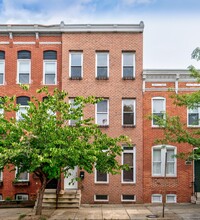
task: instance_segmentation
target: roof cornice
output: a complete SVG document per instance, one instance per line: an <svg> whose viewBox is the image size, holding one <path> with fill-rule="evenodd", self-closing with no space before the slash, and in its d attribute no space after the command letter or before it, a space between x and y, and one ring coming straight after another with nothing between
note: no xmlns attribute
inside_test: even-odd
<svg viewBox="0 0 200 220"><path fill-rule="evenodd" d="M17 33L36 33L34 32L43 33L55 33L86 32L143 32L144 28L144 24L142 21L138 24L64 24L64 22L59 23L61 24L51 25L47 25L31 24L26 25L8 24L0 24L0 32L3 33L10 33L8 32Z"/></svg>

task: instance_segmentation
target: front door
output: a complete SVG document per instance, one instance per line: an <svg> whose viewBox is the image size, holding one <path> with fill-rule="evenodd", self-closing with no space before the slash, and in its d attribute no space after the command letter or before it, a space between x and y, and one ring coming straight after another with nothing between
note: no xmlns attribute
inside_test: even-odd
<svg viewBox="0 0 200 220"><path fill-rule="evenodd" d="M70 169L68 172L72 175L68 175L70 176L64 178L64 189L68 190L73 189L78 189L78 182L75 180L73 179L79 176L77 176L78 174L77 175L78 169L78 167L73 168L75 169Z"/></svg>
<svg viewBox="0 0 200 220"><path fill-rule="evenodd" d="M57 179L51 179L53 180L49 181L46 187L46 189L57 189L57 185L58 181Z"/></svg>
<svg viewBox="0 0 200 220"><path fill-rule="evenodd" d="M200 160L195 160L194 164L195 163L194 171L195 175L195 192L200 192Z"/></svg>

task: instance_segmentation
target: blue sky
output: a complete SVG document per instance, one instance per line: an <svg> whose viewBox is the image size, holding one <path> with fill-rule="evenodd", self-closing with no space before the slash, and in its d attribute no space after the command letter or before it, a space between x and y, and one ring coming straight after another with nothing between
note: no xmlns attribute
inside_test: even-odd
<svg viewBox="0 0 200 220"><path fill-rule="evenodd" d="M200 46L200 30L199 26L200 18L200 0L0 0L0 23L31 24L37 23L42 24L59 24L61 20L67 23L138 23L142 20L145 24L144 35L144 68L165 68L169 69L176 68L187 68L191 63L198 67L200 64L191 60L190 56L192 51L198 46Z"/></svg>

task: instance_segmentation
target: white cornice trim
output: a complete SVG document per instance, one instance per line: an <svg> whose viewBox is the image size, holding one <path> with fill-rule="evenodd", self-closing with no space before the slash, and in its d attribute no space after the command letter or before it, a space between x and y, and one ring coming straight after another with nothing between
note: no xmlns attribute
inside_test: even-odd
<svg viewBox="0 0 200 220"><path fill-rule="evenodd" d="M36 43L34 42L13 42L13 44L18 45L34 45Z"/></svg>
<svg viewBox="0 0 200 220"><path fill-rule="evenodd" d="M0 45L6 45L10 43L6 41L2 41L1 40Z"/></svg>
<svg viewBox="0 0 200 220"><path fill-rule="evenodd" d="M51 45L59 45L63 43L61 42L39 42L39 44L44 45L48 45L46 44Z"/></svg>

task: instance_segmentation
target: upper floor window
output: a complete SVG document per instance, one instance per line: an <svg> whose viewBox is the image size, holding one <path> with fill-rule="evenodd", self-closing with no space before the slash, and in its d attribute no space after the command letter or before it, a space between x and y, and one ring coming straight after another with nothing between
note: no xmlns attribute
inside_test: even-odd
<svg viewBox="0 0 200 220"><path fill-rule="evenodd" d="M44 70L43 77L43 84L48 85L53 85L57 84L57 53L58 52L49 50L50 51L44 51L43 54L43 61L44 65L43 70Z"/></svg>
<svg viewBox="0 0 200 220"><path fill-rule="evenodd" d="M69 72L71 80L72 79L82 79L83 75L83 56L82 52L70 52L70 67Z"/></svg>
<svg viewBox="0 0 200 220"><path fill-rule="evenodd" d="M29 108L28 102L30 101L30 98L25 96L19 96L21 97L17 97L17 104L19 104L19 110L17 111L16 118L18 120L23 120L23 114L26 114L27 113L27 109Z"/></svg>
<svg viewBox="0 0 200 220"><path fill-rule="evenodd" d="M122 125L129 126L134 126L136 121L135 106L135 99L123 99L122 102Z"/></svg>
<svg viewBox="0 0 200 220"><path fill-rule="evenodd" d="M200 107L195 107L193 108L189 108L188 111L188 118L187 116L188 120L188 126L195 127L196 127L200 126Z"/></svg>
<svg viewBox="0 0 200 220"><path fill-rule="evenodd" d="M108 173L104 173L99 171L95 169L95 183L107 183L110 181L108 180L109 176Z"/></svg>
<svg viewBox="0 0 200 220"><path fill-rule="evenodd" d="M122 55L122 75L123 79L134 79L135 77L135 53L133 52L123 52Z"/></svg>
<svg viewBox="0 0 200 220"><path fill-rule="evenodd" d="M100 125L101 126L105 126L109 125L109 100L105 99L101 101L96 104L96 124Z"/></svg>
<svg viewBox="0 0 200 220"><path fill-rule="evenodd" d="M176 152L176 147L168 145L165 147L164 147L160 145L153 147L152 156L152 175L155 176L164 176L165 174L165 160L167 160L166 163L166 176L176 176L176 156L175 158Z"/></svg>
<svg viewBox="0 0 200 220"><path fill-rule="evenodd" d="M75 105L74 102L74 98L70 98L69 100L70 106L70 110L71 114L73 114L73 110L76 110L79 106L80 105ZM81 117L76 117L78 118L69 120L69 125L74 126L76 125L76 121L77 123L80 119L81 121Z"/></svg>
<svg viewBox="0 0 200 220"><path fill-rule="evenodd" d="M0 85L3 85L5 80L5 52L4 51L0 51Z"/></svg>
<svg viewBox="0 0 200 220"><path fill-rule="evenodd" d="M107 79L109 76L109 53L107 52L97 52L96 55L96 78L99 79Z"/></svg>
<svg viewBox="0 0 200 220"><path fill-rule="evenodd" d="M152 98L152 118L153 116L152 122L152 126L157 126L159 125L158 118L158 117L162 119L166 118L165 117L166 107L166 99L162 97L156 97Z"/></svg>
<svg viewBox="0 0 200 220"><path fill-rule="evenodd" d="M29 181L29 173L27 172L21 172L18 177L17 179L19 182L28 181ZM17 167L16 170L15 176L17 177L18 173L19 173L19 169Z"/></svg>
<svg viewBox="0 0 200 220"><path fill-rule="evenodd" d="M17 83L24 84L28 84L30 83L31 67L31 52L29 51L24 50L22 51L18 51L17 69Z"/></svg>
<svg viewBox="0 0 200 220"><path fill-rule="evenodd" d="M123 149L122 160L122 164L125 165L125 164L129 166L129 170L122 170L122 183L135 183L135 175L136 177L135 172L135 148L133 147L128 147L124 146Z"/></svg>

